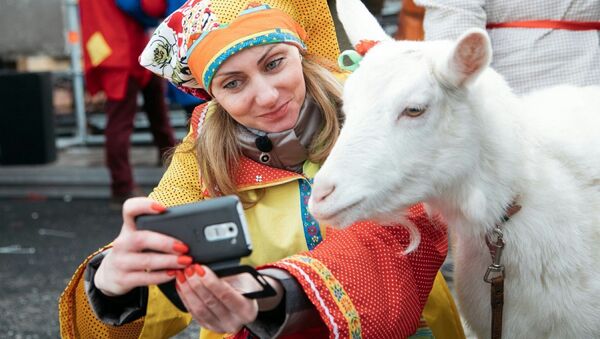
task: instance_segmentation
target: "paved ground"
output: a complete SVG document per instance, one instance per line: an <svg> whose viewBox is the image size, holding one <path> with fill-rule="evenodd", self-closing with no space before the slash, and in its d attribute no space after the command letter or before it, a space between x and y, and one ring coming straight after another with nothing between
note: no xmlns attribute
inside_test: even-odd
<svg viewBox="0 0 600 339"><path fill-rule="evenodd" d="M76 199L67 202L63 200L46 200L0 199L0 286L0 338L59 338L57 300L75 269L88 254L114 238L120 229L121 218L120 213L107 208L108 201L104 199ZM197 326L179 334L178 338L197 338Z"/></svg>
<svg viewBox="0 0 600 339"><path fill-rule="evenodd" d="M15 338L35 338L58 337L57 301L70 276L86 254L106 243L116 236L120 218L119 213L108 211L106 200L89 200L65 202L57 200L51 201L0 200L0 233L4 235L0 241L0 279L2 287L0 291L0 337Z"/></svg>

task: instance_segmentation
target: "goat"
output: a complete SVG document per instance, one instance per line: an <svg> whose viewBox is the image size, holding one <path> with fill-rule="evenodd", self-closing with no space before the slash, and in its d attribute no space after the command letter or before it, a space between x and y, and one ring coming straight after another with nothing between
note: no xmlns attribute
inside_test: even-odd
<svg viewBox="0 0 600 339"><path fill-rule="evenodd" d="M600 86L579 87L564 85L537 91L521 97L514 94L501 76L489 67L492 52L488 34L482 29L470 29L456 41L392 41L358 0L337 0L338 14L353 45L364 39L381 41L366 53L358 68L345 82L343 97L346 120L335 146L315 178L309 209L314 217L327 224L343 226L361 219L375 219L386 223L413 204L422 201L446 218L453 238L456 292L463 317L480 338L490 338L490 286L482 279L492 260L485 239L501 220L514 201L523 208L502 225L506 245L501 258L506 274L503 334L505 338L600 338L600 219Z"/></svg>

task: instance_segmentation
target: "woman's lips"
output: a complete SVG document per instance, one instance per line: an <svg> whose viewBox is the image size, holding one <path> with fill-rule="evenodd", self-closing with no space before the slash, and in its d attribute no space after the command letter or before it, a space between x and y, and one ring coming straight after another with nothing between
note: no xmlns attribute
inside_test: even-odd
<svg viewBox="0 0 600 339"><path fill-rule="evenodd" d="M287 115L287 111L289 106L289 101L288 101L282 105L277 109L273 111L261 115L261 117L274 120L281 118Z"/></svg>

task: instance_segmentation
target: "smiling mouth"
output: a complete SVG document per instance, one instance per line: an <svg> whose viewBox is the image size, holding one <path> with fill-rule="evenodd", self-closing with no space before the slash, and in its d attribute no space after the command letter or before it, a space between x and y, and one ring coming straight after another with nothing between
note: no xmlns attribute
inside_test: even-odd
<svg viewBox="0 0 600 339"><path fill-rule="evenodd" d="M287 110L288 105L291 100L286 102L280 106L275 110L261 115L261 117L270 118L279 116Z"/></svg>

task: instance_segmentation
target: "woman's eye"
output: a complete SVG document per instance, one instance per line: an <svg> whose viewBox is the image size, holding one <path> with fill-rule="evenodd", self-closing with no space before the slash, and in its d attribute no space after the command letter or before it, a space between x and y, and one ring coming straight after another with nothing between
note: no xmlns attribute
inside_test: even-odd
<svg viewBox="0 0 600 339"><path fill-rule="evenodd" d="M234 89L240 86L240 81L238 80L233 80L228 82L223 86L223 88L228 89Z"/></svg>
<svg viewBox="0 0 600 339"><path fill-rule="evenodd" d="M280 58L269 62L270 63L267 63L265 67L267 71L269 71L275 69L280 64L283 59L284 58Z"/></svg>
<svg viewBox="0 0 600 339"><path fill-rule="evenodd" d="M410 107L406 107L402 113L402 115L405 115L411 117L417 117L421 115L426 111L427 107L425 106L408 106Z"/></svg>

